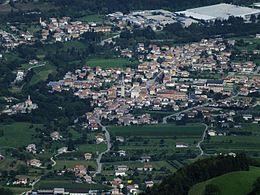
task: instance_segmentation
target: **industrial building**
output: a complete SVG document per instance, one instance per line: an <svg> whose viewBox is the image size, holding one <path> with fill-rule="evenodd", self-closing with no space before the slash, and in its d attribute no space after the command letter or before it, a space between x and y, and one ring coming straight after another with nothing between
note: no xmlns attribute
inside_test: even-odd
<svg viewBox="0 0 260 195"><path fill-rule="evenodd" d="M245 20L249 20L252 15L258 16L260 13L260 9L256 9L229 4L222 3L220 4L219 4L190 9L188 9L184 11L177 12L178 15L182 15L193 19L207 21L214 21L218 19L223 20L227 20L230 16L239 17L243 18Z"/></svg>

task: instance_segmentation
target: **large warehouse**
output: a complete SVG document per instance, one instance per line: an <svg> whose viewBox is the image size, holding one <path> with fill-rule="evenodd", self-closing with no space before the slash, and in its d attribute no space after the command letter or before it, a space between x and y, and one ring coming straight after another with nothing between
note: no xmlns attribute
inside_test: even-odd
<svg viewBox="0 0 260 195"><path fill-rule="evenodd" d="M201 7L192 9L188 9L184 11L177 12L177 14L181 14L194 19L208 21L213 21L217 19L219 19L223 20L227 19L231 16L244 18L245 20L249 20L252 14L253 15L258 16L260 13L260 9L256 9L229 4L228 4L223 3L219 4L208 6Z"/></svg>

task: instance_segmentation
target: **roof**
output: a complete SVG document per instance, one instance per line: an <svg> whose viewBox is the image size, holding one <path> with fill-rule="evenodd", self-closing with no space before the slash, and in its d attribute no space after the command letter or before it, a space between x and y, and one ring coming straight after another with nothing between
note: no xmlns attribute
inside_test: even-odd
<svg viewBox="0 0 260 195"><path fill-rule="evenodd" d="M176 12L179 14L183 14L187 16L188 17L190 17L201 20L208 20L223 19L227 19L231 16L240 17L244 17L248 15L256 14L260 14L260 10L247 7L245 7L229 4L222 3L214 5L213 5L196 8L190 9L184 10L186 11Z"/></svg>
<svg viewBox="0 0 260 195"><path fill-rule="evenodd" d="M222 80L207 80L207 84L223 84L224 81Z"/></svg>

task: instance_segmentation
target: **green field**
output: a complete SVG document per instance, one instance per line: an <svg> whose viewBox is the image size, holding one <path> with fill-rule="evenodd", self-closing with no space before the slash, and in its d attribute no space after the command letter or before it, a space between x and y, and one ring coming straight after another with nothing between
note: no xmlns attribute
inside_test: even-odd
<svg viewBox="0 0 260 195"><path fill-rule="evenodd" d="M81 144L83 145L79 145L79 151L82 152L86 152L95 153L97 151L101 153L101 152L105 151L107 146L104 144Z"/></svg>
<svg viewBox="0 0 260 195"><path fill-rule="evenodd" d="M39 182L36 186L36 189L47 189L60 188L64 188L64 187L68 189L79 189L89 191L87 190L100 189L110 189L110 187L108 186L100 185L98 184L74 183L70 180L55 180L50 179L46 180L43 180Z"/></svg>
<svg viewBox="0 0 260 195"><path fill-rule="evenodd" d="M217 177L214 178L201 183L199 183L192 187L192 188L189 193L189 195L203 195L205 188L206 184L213 184L217 186L218 186L221 191L221 195L245 195L251 191L252 190L252 186L255 181L259 176L260 178L260 168L258 167L250 167L250 171L240 171L228 173L221 176Z"/></svg>
<svg viewBox="0 0 260 195"><path fill-rule="evenodd" d="M107 59L101 58L92 58L88 60L87 61L85 65L93 67L100 66L104 68L124 68L128 65L134 65L139 63L137 62L132 62L127 59L123 58L111 58Z"/></svg>
<svg viewBox="0 0 260 195"><path fill-rule="evenodd" d="M32 124L30 123L22 123L16 122L18 123L14 123L7 125L0 125L0 129L4 130L3 131L3 135L4 136L0 137L0 147L23 147L33 142L32 137L33 136L35 132L35 128L43 126L39 124L35 124L34 123L32 128L31 126Z"/></svg>
<svg viewBox="0 0 260 195"><path fill-rule="evenodd" d="M79 18L76 18L79 20L85 22L91 22L100 23L104 21L104 16L102 15L95 14L93 15L87 15L83 17Z"/></svg>
<svg viewBox="0 0 260 195"><path fill-rule="evenodd" d="M155 125L135 126L129 126L123 127L117 126L109 127L109 131L110 131L112 135L119 136L198 136L202 135L203 131L205 128L202 124L191 123L184 126L172 124L161 124Z"/></svg>
<svg viewBox="0 0 260 195"><path fill-rule="evenodd" d="M251 132L251 135L240 135L220 136L210 137L210 140L203 143L203 147L205 148L205 152L209 154L219 153L223 153L236 152L234 153L243 152L247 152L247 154L255 156L259 156L260 154L260 144L259 140L260 132L260 125L258 124L254 124L250 123L252 124L242 124L242 125L241 129L231 129L232 131L241 132Z"/></svg>
<svg viewBox="0 0 260 195"><path fill-rule="evenodd" d="M33 69L34 73L35 73L32 78L30 82L30 85L32 85L36 84L41 81L45 81L47 80L49 75L52 74L56 74L56 68L52 66L47 64L47 65L43 66L45 67L40 67Z"/></svg>

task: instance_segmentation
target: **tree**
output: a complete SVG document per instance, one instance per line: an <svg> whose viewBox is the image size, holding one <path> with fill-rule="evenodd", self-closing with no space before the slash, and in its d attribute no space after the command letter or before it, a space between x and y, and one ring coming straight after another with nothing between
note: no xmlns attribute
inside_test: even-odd
<svg viewBox="0 0 260 195"><path fill-rule="evenodd" d="M0 195L13 195L13 192L8 189L0 188Z"/></svg>
<svg viewBox="0 0 260 195"><path fill-rule="evenodd" d="M207 186L206 184L204 195L220 195L221 193L221 192L218 186L217 186L213 184L208 184Z"/></svg>

